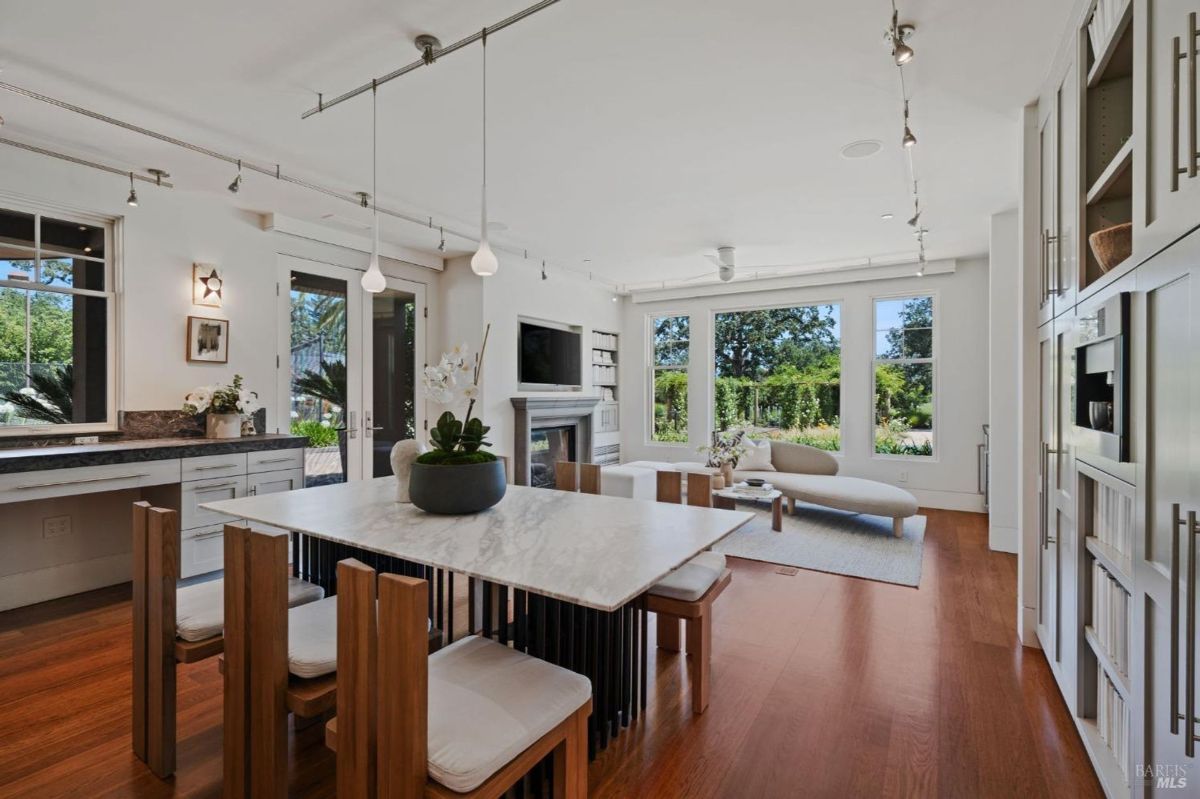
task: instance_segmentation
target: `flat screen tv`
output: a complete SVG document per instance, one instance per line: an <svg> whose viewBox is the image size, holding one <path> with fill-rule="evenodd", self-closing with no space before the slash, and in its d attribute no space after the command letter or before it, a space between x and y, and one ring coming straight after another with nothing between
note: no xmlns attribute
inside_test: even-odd
<svg viewBox="0 0 1200 799"><path fill-rule="evenodd" d="M518 367L520 389L525 390L572 390L582 388L581 371L581 334L564 327L521 321L519 327Z"/></svg>

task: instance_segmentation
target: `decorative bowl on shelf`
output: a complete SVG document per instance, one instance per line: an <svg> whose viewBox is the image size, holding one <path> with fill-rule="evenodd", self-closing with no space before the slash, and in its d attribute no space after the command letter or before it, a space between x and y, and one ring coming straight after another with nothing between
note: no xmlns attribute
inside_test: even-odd
<svg viewBox="0 0 1200 799"><path fill-rule="evenodd" d="M744 481L746 485L752 487L761 487L765 484L765 480L761 478L748 478Z"/></svg>
<svg viewBox="0 0 1200 799"><path fill-rule="evenodd" d="M1106 273L1124 261L1132 254L1132 223L1124 223L1097 231L1089 236L1089 244L1102 272Z"/></svg>

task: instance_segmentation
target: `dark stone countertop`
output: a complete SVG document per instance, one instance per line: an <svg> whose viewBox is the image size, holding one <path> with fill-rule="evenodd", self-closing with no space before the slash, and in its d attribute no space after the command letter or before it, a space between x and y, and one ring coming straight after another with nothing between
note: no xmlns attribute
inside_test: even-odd
<svg viewBox="0 0 1200 799"><path fill-rule="evenodd" d="M279 434L265 434L232 439L174 438L120 440L96 444L9 448L0 450L0 474L101 465L106 465L246 452L288 449L304 447L308 441L303 437Z"/></svg>

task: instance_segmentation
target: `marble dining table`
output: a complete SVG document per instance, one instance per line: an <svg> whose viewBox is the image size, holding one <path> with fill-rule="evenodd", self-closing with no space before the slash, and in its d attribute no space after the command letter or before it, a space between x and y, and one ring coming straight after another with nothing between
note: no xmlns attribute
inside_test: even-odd
<svg viewBox="0 0 1200 799"><path fill-rule="evenodd" d="M502 501L492 508L474 515L435 515L398 501L395 478L381 478L201 504L203 508L291 533L294 572L336 593L335 562L352 556L379 570L422 576L430 581L430 616L436 626L449 613L449 640L454 637L454 575L468 580L470 598L464 633L479 633L589 676L595 693L590 746L594 754L645 708L647 685L647 614L644 593L664 576L750 521L753 513L510 485Z"/></svg>

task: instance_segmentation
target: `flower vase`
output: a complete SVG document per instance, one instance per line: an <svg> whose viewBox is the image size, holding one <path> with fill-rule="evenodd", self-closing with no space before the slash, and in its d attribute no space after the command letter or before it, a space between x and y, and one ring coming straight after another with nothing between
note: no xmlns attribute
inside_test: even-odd
<svg viewBox="0 0 1200 799"><path fill-rule="evenodd" d="M206 419L206 437L210 439L232 439L241 437L241 415L237 413L227 413L223 414L209 413Z"/></svg>
<svg viewBox="0 0 1200 799"><path fill-rule="evenodd" d="M725 486L730 487L734 486L733 465L730 463L725 463L720 468L720 475L723 477Z"/></svg>

